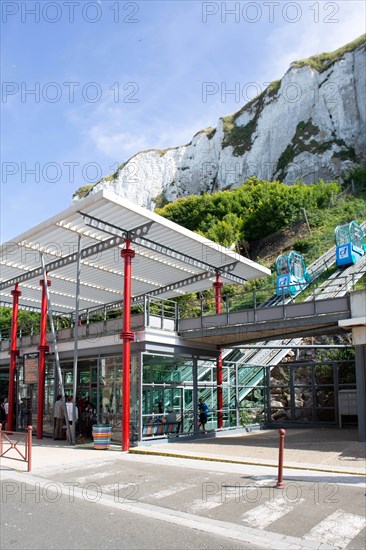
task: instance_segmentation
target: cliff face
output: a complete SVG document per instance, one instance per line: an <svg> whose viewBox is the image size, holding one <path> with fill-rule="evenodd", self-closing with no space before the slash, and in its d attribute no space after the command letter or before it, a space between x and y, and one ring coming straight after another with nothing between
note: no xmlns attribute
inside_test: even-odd
<svg viewBox="0 0 366 550"><path fill-rule="evenodd" d="M253 175L263 179L278 179L291 185L298 179L310 184L320 178L329 179L338 177L355 163L366 161L366 41L364 36L335 52L324 54L293 63L281 81L274 82L260 95L234 114L220 118L217 127L198 132L189 144L172 149L143 151L135 155L114 174L103 179L87 192L95 192L102 188L108 188L142 206L153 207L156 202L171 201L182 196L237 187ZM75 192L74 199L81 197L82 192Z"/></svg>

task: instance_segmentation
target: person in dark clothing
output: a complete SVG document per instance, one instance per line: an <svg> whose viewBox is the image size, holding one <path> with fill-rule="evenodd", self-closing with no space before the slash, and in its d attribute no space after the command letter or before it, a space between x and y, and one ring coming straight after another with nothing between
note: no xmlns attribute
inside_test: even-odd
<svg viewBox="0 0 366 550"><path fill-rule="evenodd" d="M4 405L3 401L1 401L0 404L0 424L2 425L2 429L5 430L6 426L6 417Z"/></svg>
<svg viewBox="0 0 366 550"><path fill-rule="evenodd" d="M209 408L207 404L204 402L202 398L200 398L198 407L199 409L199 416L198 431L200 431L200 429L201 425L203 429L203 433L206 433L206 426L205 428L207 421L209 412Z"/></svg>

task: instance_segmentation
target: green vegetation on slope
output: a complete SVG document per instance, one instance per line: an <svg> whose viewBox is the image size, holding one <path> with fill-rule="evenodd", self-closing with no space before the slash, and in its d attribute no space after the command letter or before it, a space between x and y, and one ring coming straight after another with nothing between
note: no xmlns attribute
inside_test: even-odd
<svg viewBox="0 0 366 550"><path fill-rule="evenodd" d="M304 223L304 231L293 240L292 247L303 254L308 264L334 245L334 230L336 226L354 220L361 222L366 220L366 167L356 167L345 179L346 190L336 182L325 183L321 180L314 185L297 184L289 186L279 182L262 181L254 177L250 178L246 184L235 190L182 198L157 210L157 213L189 229L197 232L225 246L236 243L238 251L247 256L247 252L242 246L244 242L249 249L252 244L265 237L279 233L304 222L304 208L311 228L311 236ZM256 245L257 253L252 259L263 263L273 269L273 257L269 262L264 259Z"/></svg>
<svg viewBox="0 0 366 550"><path fill-rule="evenodd" d="M250 242L272 234L286 227L303 218L303 208L316 220L318 211L327 209L334 196L340 194L341 188L336 182L325 183L321 180L318 184L308 185L301 183L289 186L278 181L270 182L251 177L248 181L239 188L235 190L182 198L160 209L157 209L157 213L191 230L196 231L225 246L230 246L233 242L244 241Z"/></svg>
<svg viewBox="0 0 366 550"><path fill-rule="evenodd" d="M336 50L332 52L324 53L319 54L306 59L296 61L291 64L291 68L300 68L306 66L308 66L320 72L327 70L333 64L343 58L345 54L351 52L356 49L366 44L366 34L359 37L353 41Z"/></svg>
<svg viewBox="0 0 366 550"><path fill-rule="evenodd" d="M35 334L39 334L40 314L38 313L19 309L18 318L18 324L23 335ZM0 307L0 333L3 338L7 338L10 334L12 322L12 308L8 307ZM70 326L69 318L64 317L60 317L58 323L59 330L60 329ZM47 324L47 330L51 330L49 324Z"/></svg>
<svg viewBox="0 0 366 550"><path fill-rule="evenodd" d="M236 243L238 252L247 253L245 249L239 250L244 240L249 247L263 237L276 235L291 226L304 226L306 231L297 234L292 247L303 254L308 265L334 244L334 230L337 225L346 223L354 219L360 222L366 220L366 167L357 167L345 178L346 186L354 193L348 193L336 182L325 183L321 180L317 184L307 185L301 183L291 186L278 182L263 181L253 177L238 189L183 198L156 210L157 213L191 230L196 231L210 239L226 246ZM21 310L19 323L23 328L23 334L29 333L32 323L36 332L39 324L39 315ZM0 308L0 329L7 333L11 326L11 308ZM200 307L196 305L197 311L192 309L190 301L194 296L188 295L179 299L181 311L184 314L184 304L189 314L200 314ZM269 279L259 279L246 284L246 289L260 289L269 284ZM273 256L269 261L264 258L260 251L252 259L264 264L273 269ZM224 294L231 295L237 291L235 285L229 285L224 288ZM311 229L311 236L306 228L303 209L305 209ZM212 297L212 290L202 293L209 302ZM63 318L61 326L67 326L67 320ZM258 304L263 300L258 293ZM239 310L243 305L242 300L238 305ZM110 316L116 314L110 311Z"/></svg>

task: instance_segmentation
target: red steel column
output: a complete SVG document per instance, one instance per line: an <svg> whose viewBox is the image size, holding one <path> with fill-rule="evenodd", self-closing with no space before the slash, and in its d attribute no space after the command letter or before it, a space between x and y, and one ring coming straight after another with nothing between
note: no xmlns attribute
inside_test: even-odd
<svg viewBox="0 0 366 550"><path fill-rule="evenodd" d="M222 354L220 350L220 355L217 360L217 403L218 415L217 413L218 428L223 428L223 415L222 411L223 407L223 398L222 385L223 381L222 358ZM223 284L220 280L220 275L216 273L216 281L213 285L215 292L215 310L216 314L222 313L222 290Z"/></svg>
<svg viewBox="0 0 366 550"><path fill-rule="evenodd" d="M12 323L11 332L11 345L9 353L10 357L10 370L9 375L8 398L8 421L6 427L7 432L13 430L15 404L14 402L15 378L17 357L19 356L19 351L17 348L18 315L18 308L19 298L22 292L18 290L18 283L15 283L15 289L11 293L13 297Z"/></svg>
<svg viewBox="0 0 366 550"><path fill-rule="evenodd" d="M45 382L45 370L46 354L49 350L49 346L47 344L47 335L46 331L47 323L47 315L48 307L45 282L41 279L40 284L42 288L41 315L40 322L40 342L38 347L39 353L39 362L38 385L38 394L37 417L37 439L43 439L43 426L44 404ZM46 285L51 286L51 281L47 279Z"/></svg>
<svg viewBox="0 0 366 550"><path fill-rule="evenodd" d="M128 451L130 444L130 343L134 338L134 334L131 330L130 323L131 312L132 260L136 254L130 247L131 243L131 239L125 239L126 248L121 251L121 256L124 260L124 296L123 319L123 330L119 336L123 341L123 357L122 380L122 451Z"/></svg>
<svg viewBox="0 0 366 550"><path fill-rule="evenodd" d="M216 282L212 283L215 291L215 310L216 314L221 314L222 312L222 290L223 284L220 280L220 274L216 274Z"/></svg>

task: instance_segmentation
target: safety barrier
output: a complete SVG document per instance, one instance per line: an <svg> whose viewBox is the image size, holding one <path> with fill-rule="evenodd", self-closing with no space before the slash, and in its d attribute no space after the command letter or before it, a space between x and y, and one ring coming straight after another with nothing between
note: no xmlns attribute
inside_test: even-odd
<svg viewBox="0 0 366 550"><path fill-rule="evenodd" d="M27 471L30 472L32 465L32 427L29 425L26 432L6 431L2 430L2 424L0 424L0 458L3 457L9 459L28 463L27 464ZM7 456L13 450L17 452L16 456ZM19 446L19 445L24 444L24 453ZM19 459L17 455L21 457Z"/></svg>

